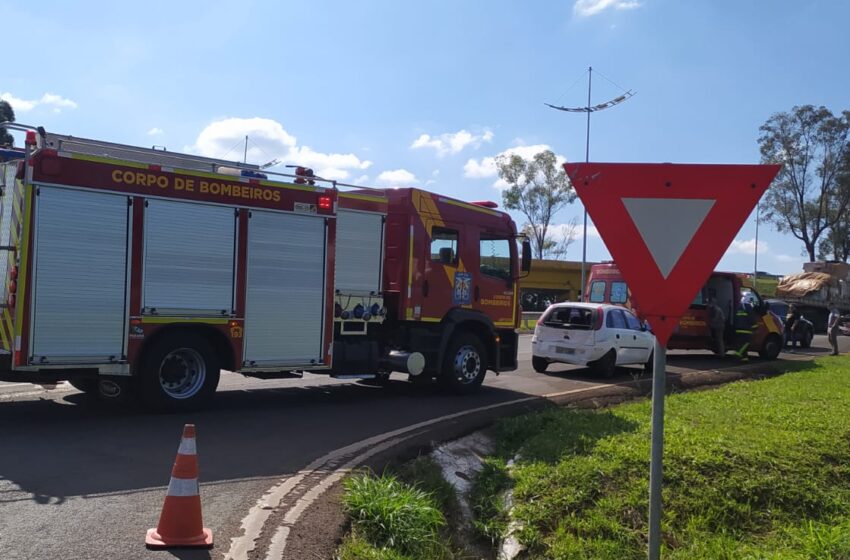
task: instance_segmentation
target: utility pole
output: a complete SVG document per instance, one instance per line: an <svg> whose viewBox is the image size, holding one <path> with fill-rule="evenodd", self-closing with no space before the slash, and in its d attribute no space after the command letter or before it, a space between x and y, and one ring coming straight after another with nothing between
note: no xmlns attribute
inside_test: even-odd
<svg viewBox="0 0 850 560"><path fill-rule="evenodd" d="M756 208L756 220L755 237L754 260L753 288L758 291L757 285L758 269L758 242L760 210L760 204L757 203Z"/></svg>
<svg viewBox="0 0 850 560"><path fill-rule="evenodd" d="M621 103L635 94L630 89L618 97L604 103L593 106L591 105L592 87L592 73L593 71L592 66L588 68L588 86L587 105L583 107L570 107L556 106L548 103L544 103L549 107L561 111L586 113L586 163L589 163L589 151L590 133L591 113L612 107ZM583 215L582 244L581 283L580 292L583 300L585 294L587 269L587 222L588 216L585 208Z"/></svg>

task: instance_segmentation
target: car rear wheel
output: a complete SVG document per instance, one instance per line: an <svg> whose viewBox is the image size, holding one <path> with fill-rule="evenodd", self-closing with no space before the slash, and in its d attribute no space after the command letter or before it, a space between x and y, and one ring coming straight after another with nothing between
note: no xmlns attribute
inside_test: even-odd
<svg viewBox="0 0 850 560"><path fill-rule="evenodd" d="M547 359L533 355L532 360L532 365L534 370L539 373L543 373L547 370L549 363Z"/></svg>
<svg viewBox="0 0 850 560"><path fill-rule="evenodd" d="M605 378L609 378L613 377L616 371L616 351L612 349L598 360L590 365L592 371L597 374Z"/></svg>

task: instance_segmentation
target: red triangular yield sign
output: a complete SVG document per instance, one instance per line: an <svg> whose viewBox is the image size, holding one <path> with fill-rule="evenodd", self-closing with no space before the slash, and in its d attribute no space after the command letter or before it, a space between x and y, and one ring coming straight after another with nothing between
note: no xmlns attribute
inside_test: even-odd
<svg viewBox="0 0 850 560"><path fill-rule="evenodd" d="M650 322L658 341L665 345L695 295L706 281L780 168L776 165L635 164L613 163L576 163L564 165L565 170L637 302L639 314Z"/></svg>

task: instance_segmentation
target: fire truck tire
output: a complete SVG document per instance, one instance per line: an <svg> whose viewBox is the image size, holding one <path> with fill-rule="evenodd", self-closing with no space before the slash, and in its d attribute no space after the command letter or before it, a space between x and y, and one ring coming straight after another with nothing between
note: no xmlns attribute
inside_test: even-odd
<svg viewBox="0 0 850 560"><path fill-rule="evenodd" d="M765 340L759 352L760 357L767 360L773 360L778 357L782 349L782 340L777 334L770 334Z"/></svg>
<svg viewBox="0 0 850 560"><path fill-rule="evenodd" d="M138 380L141 397L146 404L154 408L170 410L185 410L198 408L208 403L215 393L220 377L220 368L216 354L208 342L198 334L189 332L178 332L157 340L148 350L144 358L141 374Z"/></svg>
<svg viewBox="0 0 850 560"><path fill-rule="evenodd" d="M460 334L449 342L442 371L439 380L441 386L446 390L456 394L468 394L477 390L483 382L487 367L487 359L483 345L477 336L470 334Z"/></svg>
<svg viewBox="0 0 850 560"><path fill-rule="evenodd" d="M68 382L72 387L83 393L88 394L95 394L98 389L98 380L95 378L88 378L84 379L69 379Z"/></svg>

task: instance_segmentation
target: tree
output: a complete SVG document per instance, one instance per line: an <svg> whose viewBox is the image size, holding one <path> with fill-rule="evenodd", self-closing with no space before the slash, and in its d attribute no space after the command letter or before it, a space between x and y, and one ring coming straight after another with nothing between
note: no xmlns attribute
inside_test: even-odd
<svg viewBox="0 0 850 560"><path fill-rule="evenodd" d="M847 211L838 213L836 209L829 210L835 214L834 222L827 234L819 243L819 258L823 260L832 260L846 262L850 256L850 214L850 206ZM850 148L845 152L845 161L838 179L839 184L845 189L850 188Z"/></svg>
<svg viewBox="0 0 850 560"><path fill-rule="evenodd" d="M773 114L760 128L759 142L763 163L782 163L782 168L767 193L763 205L766 219L774 224L779 232L789 232L803 243L810 260L814 261L822 237L839 225L850 204L850 177L848 167L850 163L850 146L847 141L850 130L850 110L837 117L825 107L794 106L791 111Z"/></svg>
<svg viewBox="0 0 850 560"><path fill-rule="evenodd" d="M0 122L8 121L9 122L15 122L15 117L14 112L10 104L4 100L0 100ZM7 146L11 147L14 143L14 137L10 134L9 134L5 128L0 128L0 146Z"/></svg>
<svg viewBox="0 0 850 560"><path fill-rule="evenodd" d="M508 184L508 188L503 192L503 204L508 209L521 212L527 220L524 229L531 239L535 255L541 259L559 243L549 233L551 220L558 211L575 200L576 195L564 171L558 163L555 154L550 150L545 150L534 155L531 159L527 160L516 154L506 154L495 158L500 178ZM563 247L563 254L574 238L574 234Z"/></svg>
<svg viewBox="0 0 850 560"><path fill-rule="evenodd" d="M558 226L550 226L544 241L542 256L541 258L556 260L565 260L570 247L577 237L577 220L574 216L568 223ZM526 224L521 231L522 234L530 239L536 239L534 232L530 224ZM559 231L555 234L550 232L553 227L557 227Z"/></svg>

